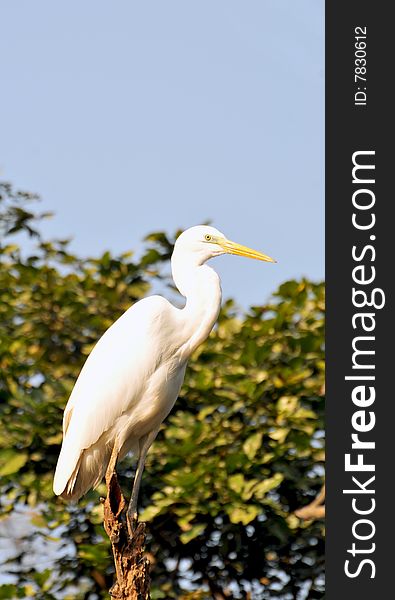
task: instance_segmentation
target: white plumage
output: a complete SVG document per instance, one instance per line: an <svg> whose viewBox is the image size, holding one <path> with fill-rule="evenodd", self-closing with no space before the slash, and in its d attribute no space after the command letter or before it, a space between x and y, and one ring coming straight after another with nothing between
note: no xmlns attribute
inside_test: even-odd
<svg viewBox="0 0 395 600"><path fill-rule="evenodd" d="M172 270L175 284L187 300L184 309L179 309L160 296L152 296L138 302L123 314L101 337L84 364L65 409L63 423L63 442L54 477L54 493L70 500L77 500L91 488L99 484L106 472L113 452L119 461L131 450L139 459L139 474L134 485L130 509L136 511L138 490L146 454L164 420L174 405L184 378L187 361L190 355L209 334L217 318L221 301L220 277L204 263L210 258L225 253L239 254L266 261L275 262L267 256L229 241L216 229L206 226L198 226L186 230L177 240L172 258Z"/></svg>

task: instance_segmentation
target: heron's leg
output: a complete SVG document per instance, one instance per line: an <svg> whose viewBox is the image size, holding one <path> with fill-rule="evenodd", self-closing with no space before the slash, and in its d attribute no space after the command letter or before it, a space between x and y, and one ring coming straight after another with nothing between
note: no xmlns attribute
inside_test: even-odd
<svg viewBox="0 0 395 600"><path fill-rule="evenodd" d="M115 469L119 452L119 447L118 440L116 437L111 454L110 460L109 462L106 470L105 479L107 486L109 485L112 475L115 473Z"/></svg>
<svg viewBox="0 0 395 600"><path fill-rule="evenodd" d="M137 521L137 506L139 491L147 453L155 438L159 430L156 430L151 432L142 438L139 443L139 454L136 472L135 476L130 500L127 511L127 519L129 534L132 535L133 531L133 522Z"/></svg>

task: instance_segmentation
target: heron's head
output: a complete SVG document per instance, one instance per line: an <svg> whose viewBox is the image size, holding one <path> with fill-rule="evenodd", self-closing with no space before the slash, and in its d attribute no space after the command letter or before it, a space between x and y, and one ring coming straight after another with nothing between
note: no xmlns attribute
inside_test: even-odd
<svg viewBox="0 0 395 600"><path fill-rule="evenodd" d="M200 225L192 227L184 231L178 238L175 245L175 252L181 255L195 257L197 264L202 264L209 259L224 254L230 254L237 255L273 263L277 261L262 253L229 240L220 231L213 227Z"/></svg>

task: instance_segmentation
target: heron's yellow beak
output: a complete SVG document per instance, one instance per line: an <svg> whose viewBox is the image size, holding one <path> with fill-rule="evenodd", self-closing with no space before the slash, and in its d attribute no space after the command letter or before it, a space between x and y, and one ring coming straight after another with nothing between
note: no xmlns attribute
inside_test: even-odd
<svg viewBox="0 0 395 600"><path fill-rule="evenodd" d="M276 263L276 260L260 252L239 244L226 239L224 240L218 240L219 245L223 248L225 252L230 254L242 256L259 260L267 262Z"/></svg>

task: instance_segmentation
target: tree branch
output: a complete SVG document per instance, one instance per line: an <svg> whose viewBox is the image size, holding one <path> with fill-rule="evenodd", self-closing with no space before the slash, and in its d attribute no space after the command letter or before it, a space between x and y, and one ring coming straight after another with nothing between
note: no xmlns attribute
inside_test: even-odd
<svg viewBox="0 0 395 600"><path fill-rule="evenodd" d="M107 497L104 502L104 528L111 542L116 574L116 581L109 591L111 598L118 600L150 600L150 587L149 562L144 553L146 523L136 523L132 536L129 536L125 517L126 502L118 483L116 474L114 471L109 482Z"/></svg>
<svg viewBox="0 0 395 600"><path fill-rule="evenodd" d="M316 497L311 503L306 506L296 510L294 514L299 518L303 520L309 520L320 519L325 517L325 484L319 493Z"/></svg>

